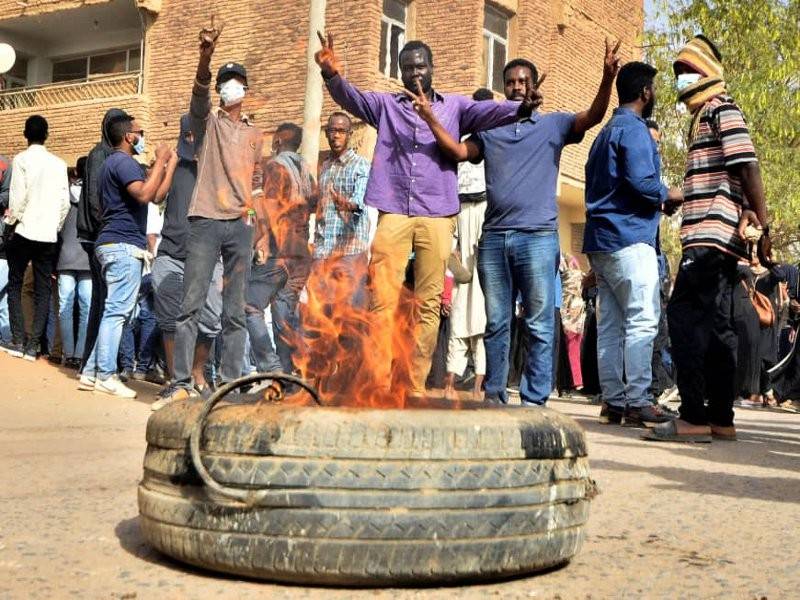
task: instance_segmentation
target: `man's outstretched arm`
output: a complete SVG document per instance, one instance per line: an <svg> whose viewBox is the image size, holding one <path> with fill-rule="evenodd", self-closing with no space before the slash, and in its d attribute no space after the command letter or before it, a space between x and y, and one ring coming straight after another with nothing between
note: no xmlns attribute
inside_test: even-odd
<svg viewBox="0 0 800 600"><path fill-rule="evenodd" d="M439 121L434 114L428 97L418 84L418 95L409 91L405 91L421 119L427 123L442 151L455 162L462 162L468 160L476 160L480 154L480 149L474 142L467 140L460 142L454 139L446 129Z"/></svg>
<svg viewBox="0 0 800 600"><path fill-rule="evenodd" d="M621 40L612 48L610 42L606 38L605 43L605 54L602 81L596 95L589 109L576 114L572 132L579 135L584 133L602 121L608 107L612 91L613 83L620 69L620 58L617 53L621 45Z"/></svg>
<svg viewBox="0 0 800 600"><path fill-rule="evenodd" d="M319 31L318 35L322 47L315 55L315 60L320 67L323 78L333 100L343 108L372 126L377 127L380 118L381 108L380 94L362 92L342 76L339 63L334 51L334 42L332 34L328 34L327 38Z"/></svg>

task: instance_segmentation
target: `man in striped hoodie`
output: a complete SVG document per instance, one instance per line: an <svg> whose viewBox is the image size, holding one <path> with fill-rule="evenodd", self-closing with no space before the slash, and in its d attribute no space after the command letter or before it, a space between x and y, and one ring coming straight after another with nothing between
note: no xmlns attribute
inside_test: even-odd
<svg viewBox="0 0 800 600"><path fill-rule="evenodd" d="M697 35L680 51L674 64L679 98L688 108L692 118L688 141L687 169L683 184L684 198L681 237L683 253L668 311L668 321L681 402L679 419L658 426L646 437L657 440L695 442L710 442L712 438L735 439L733 404L735 396L734 386L737 355L737 334L732 318L732 294L736 279L736 261L748 256L746 237L758 242L763 264L770 264L770 247L764 190L754 147L742 111L727 94L719 50L706 37Z"/></svg>

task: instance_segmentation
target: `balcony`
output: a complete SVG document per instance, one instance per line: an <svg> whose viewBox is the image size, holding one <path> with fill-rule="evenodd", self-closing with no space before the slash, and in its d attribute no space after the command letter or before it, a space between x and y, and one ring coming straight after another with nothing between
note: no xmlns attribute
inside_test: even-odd
<svg viewBox="0 0 800 600"><path fill-rule="evenodd" d="M0 90L0 111L5 111L17 109L41 108L70 103L91 100L128 97L141 93L142 77L140 71L99 77L94 77L90 80L57 84L47 84L38 86Z"/></svg>

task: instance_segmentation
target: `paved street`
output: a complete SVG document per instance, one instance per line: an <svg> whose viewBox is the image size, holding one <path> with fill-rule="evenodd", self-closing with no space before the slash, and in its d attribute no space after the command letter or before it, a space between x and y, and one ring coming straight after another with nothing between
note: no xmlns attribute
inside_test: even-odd
<svg viewBox="0 0 800 600"><path fill-rule="evenodd" d="M138 401L128 401L76 391L74 376L43 361L29 363L0 354L0 553L0 599L111 598L167 600L189 598L321 598L327 600L350 598L562 598L798 598L800 590L800 415L774 411L736 409L741 441L704 446L656 445L638 440L639 431L596 424L597 407L577 399L552 402L552 407L575 417L588 431L592 472L602 492L593 503L586 545L568 567L535 577L472 587L362 591L279 586L233 579L184 567L147 548L137 527L136 485L141 475L145 425L154 388L148 384L133 385L142 392Z"/></svg>

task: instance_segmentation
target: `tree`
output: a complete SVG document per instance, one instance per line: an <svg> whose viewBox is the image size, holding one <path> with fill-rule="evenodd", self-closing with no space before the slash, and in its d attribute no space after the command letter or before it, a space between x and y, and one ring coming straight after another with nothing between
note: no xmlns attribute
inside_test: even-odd
<svg viewBox="0 0 800 600"><path fill-rule="evenodd" d="M658 9L666 28L650 27L645 33L645 59L659 69L657 88L658 101L654 117L659 123L662 133L662 153L665 175L671 184L679 184L684 174L689 115L678 106L672 64L679 49L696 34L703 33L716 44L722 54L728 91L742 109L749 126L759 159L765 186L775 254L784 261L796 261L800 256L800 33L800 0L672 0L659 0ZM677 219L672 219L662 228L664 248L674 257L680 249L677 239Z"/></svg>

